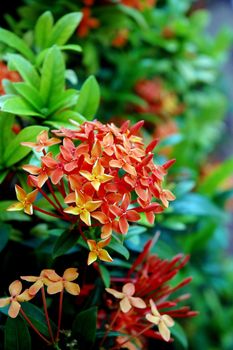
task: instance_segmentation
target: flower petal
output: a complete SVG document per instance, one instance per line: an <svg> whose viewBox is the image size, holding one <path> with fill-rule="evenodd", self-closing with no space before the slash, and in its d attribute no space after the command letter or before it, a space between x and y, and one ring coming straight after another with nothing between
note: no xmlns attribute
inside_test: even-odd
<svg viewBox="0 0 233 350"><path fill-rule="evenodd" d="M80 293L80 288L78 284L77 283L69 282L71 281L66 281L65 283L64 281L64 286L66 291L71 294L74 295L79 295Z"/></svg>
<svg viewBox="0 0 233 350"><path fill-rule="evenodd" d="M77 268L69 268L65 270L63 276L63 278L67 281L72 281L76 279L77 279L77 278L79 274L77 271Z"/></svg>
<svg viewBox="0 0 233 350"><path fill-rule="evenodd" d="M123 286L122 291L122 292L128 296L132 296L135 292L135 287L133 283L127 283Z"/></svg>
<svg viewBox="0 0 233 350"><path fill-rule="evenodd" d="M147 315L145 316L148 321L155 324L156 325L158 325L160 321L160 317L156 316L151 315L153 314L147 313L149 314L145 314Z"/></svg>
<svg viewBox="0 0 233 350"><path fill-rule="evenodd" d="M11 298L9 297L5 297L7 298L0 298L0 308L7 306L10 302Z"/></svg>
<svg viewBox="0 0 233 350"><path fill-rule="evenodd" d="M20 200L20 202L24 201L27 195L26 193L19 185L15 185L16 196L19 202Z"/></svg>
<svg viewBox="0 0 233 350"><path fill-rule="evenodd" d="M9 287L9 291L11 296L15 296L19 295L22 289L22 285L21 281L17 280L13 282L12 282Z"/></svg>
<svg viewBox="0 0 233 350"><path fill-rule="evenodd" d="M87 263L89 265L93 263L93 262L97 260L97 254L96 253L91 251L92 252L89 252Z"/></svg>
<svg viewBox="0 0 233 350"><path fill-rule="evenodd" d="M166 325L162 320L158 325L159 331L160 334L165 341L169 341L170 339L170 331Z"/></svg>
<svg viewBox="0 0 233 350"><path fill-rule="evenodd" d="M32 295L36 295L41 288L43 287L43 283L41 279L38 279L29 289L29 293Z"/></svg>
<svg viewBox="0 0 233 350"><path fill-rule="evenodd" d="M132 305L137 308L142 308L140 309L146 308L146 304L141 298L137 297L131 297L130 300Z"/></svg>
<svg viewBox="0 0 233 350"><path fill-rule="evenodd" d="M102 249L100 251L99 249L99 254L98 256L100 260L108 262L112 262L113 260L107 251L108 250Z"/></svg>
<svg viewBox="0 0 233 350"><path fill-rule="evenodd" d="M120 307L122 312L127 313L132 307L132 305L131 305L129 300L128 297L124 297L120 302Z"/></svg>
<svg viewBox="0 0 233 350"><path fill-rule="evenodd" d="M89 211L85 210L83 210L80 214L80 218L87 226L91 226L91 217Z"/></svg>
<svg viewBox="0 0 233 350"><path fill-rule="evenodd" d="M165 314L166 315L162 315L161 317L162 319L168 327L170 327L174 326L175 322L174 321L170 316Z"/></svg>
<svg viewBox="0 0 233 350"><path fill-rule="evenodd" d="M55 282L50 284L49 285L47 289L48 294L55 294L61 292L63 289L64 288L63 283L62 281L57 281L59 282Z"/></svg>
<svg viewBox="0 0 233 350"><path fill-rule="evenodd" d="M16 297L16 300L19 302L24 302L30 300L35 296L33 294L32 296L29 292L29 289L26 289L25 291Z"/></svg>
<svg viewBox="0 0 233 350"><path fill-rule="evenodd" d="M11 304L8 311L8 315L12 318L16 318L18 316L21 306L19 302L13 300L11 303Z"/></svg>
<svg viewBox="0 0 233 350"><path fill-rule="evenodd" d="M7 211L19 211L24 209L24 207L23 203L19 202L16 202L14 203L7 208Z"/></svg>
<svg viewBox="0 0 233 350"><path fill-rule="evenodd" d="M105 288L106 291L111 294L116 298L121 299L125 297L125 295L121 292L115 290L111 288Z"/></svg>
<svg viewBox="0 0 233 350"><path fill-rule="evenodd" d="M160 313L159 313L155 304L151 298L149 301L150 302L151 310L153 315L156 316L160 317Z"/></svg>

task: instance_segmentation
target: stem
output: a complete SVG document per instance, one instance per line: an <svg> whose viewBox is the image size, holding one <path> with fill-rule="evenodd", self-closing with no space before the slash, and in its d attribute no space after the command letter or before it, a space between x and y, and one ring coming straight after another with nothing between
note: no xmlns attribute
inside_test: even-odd
<svg viewBox="0 0 233 350"><path fill-rule="evenodd" d="M21 313L23 317L34 331L38 334L41 338L42 339L49 345L51 345L50 341L47 341L49 340L45 338L39 331L32 323L25 313L22 309L21 307L20 309L20 313Z"/></svg>
<svg viewBox="0 0 233 350"><path fill-rule="evenodd" d="M66 219L62 216L60 216L56 214L49 212L38 207L34 205L33 204L33 209L47 215L58 218L65 220L69 221L67 220L69 219Z"/></svg>
<svg viewBox="0 0 233 350"><path fill-rule="evenodd" d="M80 223L78 227L79 229L79 231L84 241L87 242L87 239L84 234L81 228L81 227Z"/></svg>
<svg viewBox="0 0 233 350"><path fill-rule="evenodd" d="M45 315L48 328L49 333L53 344L54 344L54 340L53 333L51 327L50 320L48 314L46 299L44 285L41 290L42 294L42 298L43 302L44 310Z"/></svg>
<svg viewBox="0 0 233 350"><path fill-rule="evenodd" d="M120 312L120 308L119 308L116 313L106 332L100 344L100 348L102 346L105 341L105 340L107 337L112 328L113 325L118 317Z"/></svg>
<svg viewBox="0 0 233 350"><path fill-rule="evenodd" d="M63 300L64 290L62 290L60 294L59 305L58 323L57 331L56 340L57 341L58 341L61 325L62 314Z"/></svg>
<svg viewBox="0 0 233 350"><path fill-rule="evenodd" d="M51 183L49 179L48 178L47 183L48 187L56 203L60 209L58 210L61 211L63 214L63 209L57 197L56 196L55 192L54 191Z"/></svg>
<svg viewBox="0 0 233 350"><path fill-rule="evenodd" d="M42 194L43 198L44 196L45 198L55 209L59 211L59 209L56 205L47 195L41 188L37 187L38 191Z"/></svg>
<svg viewBox="0 0 233 350"><path fill-rule="evenodd" d="M137 333L134 335L129 336L125 341L119 344L112 349L112 350L116 350L121 348L122 346L132 339L138 337L148 330L152 328L154 325L152 324L148 326L138 333Z"/></svg>

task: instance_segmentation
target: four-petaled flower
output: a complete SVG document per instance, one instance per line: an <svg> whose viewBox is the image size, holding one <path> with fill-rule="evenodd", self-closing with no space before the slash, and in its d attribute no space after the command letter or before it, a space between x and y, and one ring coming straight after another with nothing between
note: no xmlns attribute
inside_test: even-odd
<svg viewBox="0 0 233 350"><path fill-rule="evenodd" d="M14 203L9 207L6 209L9 211L18 211L22 210L29 215L32 215L33 213L33 203L35 200L38 193L38 191L37 189L33 191L28 194L18 185L15 185L16 196L19 202Z"/></svg>
<svg viewBox="0 0 233 350"><path fill-rule="evenodd" d="M18 279L10 284L9 289L10 297L1 298L0 301L0 307L4 307L10 304L9 311L8 309L8 314L11 318L15 318L18 316L21 306L20 302L24 302L29 300L33 298L33 296L29 294L28 289L27 289L22 293L21 294L22 288L22 284Z"/></svg>
<svg viewBox="0 0 233 350"><path fill-rule="evenodd" d="M55 271L51 270L44 270L44 274L50 281L50 282L47 289L48 294L55 294L63 291L64 289L69 293L73 295L78 295L80 292L80 288L78 284L73 282L79 275L78 271L77 273L77 268L69 268L64 271L64 273L62 277L58 275Z"/></svg>
<svg viewBox="0 0 233 350"><path fill-rule="evenodd" d="M35 143L33 142L22 142L21 145L26 146L32 148L34 148L37 152L41 152L45 147L48 147L57 144L61 143L61 140L53 137L49 139L47 130L42 130L37 137L37 141Z"/></svg>
<svg viewBox="0 0 233 350"><path fill-rule="evenodd" d="M156 306L152 299L150 299L151 311L153 313L150 313L146 314L146 318L149 322L153 323L158 326L159 332L162 337L165 341L169 341L170 339L170 331L168 327L170 327L174 326L174 321L170 316L165 314L161 315L158 311Z"/></svg>
<svg viewBox="0 0 233 350"><path fill-rule="evenodd" d="M75 197L73 192L65 198L65 203L71 203L75 201L76 205L75 207L71 206L65 209L64 208L64 212L75 215L80 215L80 219L87 225L90 226L91 224L91 215L90 213L96 210L102 203L103 202L99 200L97 201L92 201L92 199L90 196L83 194L79 191L75 190Z"/></svg>
<svg viewBox="0 0 233 350"><path fill-rule="evenodd" d="M90 181L95 190L98 191L100 187L101 184L109 181L115 177L104 173L104 167L102 166L101 165L99 161L97 160L94 165L92 171L92 173L89 172L84 170L79 172L81 173L80 174Z"/></svg>
<svg viewBox="0 0 233 350"><path fill-rule="evenodd" d="M98 257L100 260L108 262L112 262L113 260L110 256L107 250L103 249L109 242L111 240L107 239L105 240L104 240L97 242L94 240L87 240L87 243L89 247L90 251L88 257L88 265L92 264L95 260L96 261Z"/></svg>
<svg viewBox="0 0 233 350"><path fill-rule="evenodd" d="M34 282L32 286L29 289L30 296L31 295L36 295L41 288L45 285L47 286L51 283L52 283L49 278L50 273L52 276L55 272L54 270L48 269L44 269L46 270L42 270L39 276L21 276L20 278L28 282Z"/></svg>
<svg viewBox="0 0 233 350"><path fill-rule="evenodd" d="M122 312L126 313L131 310L132 307L134 307L142 309L146 308L146 304L145 303L141 298L132 296L135 294L135 287L133 283L126 283L123 287L121 292L115 290L110 288L106 288L106 291L111 294L118 299L121 299L120 304L120 308Z"/></svg>

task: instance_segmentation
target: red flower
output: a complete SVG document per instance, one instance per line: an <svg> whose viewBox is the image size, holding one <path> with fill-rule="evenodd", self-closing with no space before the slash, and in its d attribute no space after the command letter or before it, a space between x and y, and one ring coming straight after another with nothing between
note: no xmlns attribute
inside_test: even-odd
<svg viewBox="0 0 233 350"><path fill-rule="evenodd" d="M98 28L100 24L99 20L91 16L91 9L87 7L85 7L81 10L83 14L83 15L82 19L77 29L77 35L82 38L87 36L88 35L90 30L93 29Z"/></svg>
<svg viewBox="0 0 233 350"><path fill-rule="evenodd" d="M5 93L5 91L2 84L2 80L5 79L9 80L13 82L20 82L21 80L20 76L19 75L16 71L12 71L8 70L7 65L4 63L0 61L0 95L4 95Z"/></svg>

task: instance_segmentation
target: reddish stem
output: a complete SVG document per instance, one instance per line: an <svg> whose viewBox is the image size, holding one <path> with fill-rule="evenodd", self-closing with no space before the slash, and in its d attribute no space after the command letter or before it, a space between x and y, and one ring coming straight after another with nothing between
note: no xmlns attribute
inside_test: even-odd
<svg viewBox="0 0 233 350"><path fill-rule="evenodd" d="M59 336L61 325L62 313L63 303L63 299L64 291L63 289L60 293L59 306L58 321L57 331L56 340L57 342L59 338Z"/></svg>
<svg viewBox="0 0 233 350"><path fill-rule="evenodd" d="M118 317L120 312L120 308L119 308L116 313L106 332L105 333L105 334L100 344L100 349L101 347L105 341L105 340L107 337L112 328L113 325Z"/></svg>
<svg viewBox="0 0 233 350"><path fill-rule="evenodd" d="M44 310L45 315L48 328L49 333L53 344L54 344L54 340L53 333L52 331L49 317L47 307L46 299L44 285L41 289L42 294L42 298L43 302Z"/></svg>
<svg viewBox="0 0 233 350"><path fill-rule="evenodd" d="M84 241L87 242L87 238L85 236L83 232L80 224L79 223L78 229L79 227L79 231Z"/></svg>
<svg viewBox="0 0 233 350"><path fill-rule="evenodd" d="M41 188L37 187L37 189L42 195L55 209L59 211L59 209L56 205L47 195Z"/></svg>
<svg viewBox="0 0 233 350"><path fill-rule="evenodd" d="M22 309L23 308L20 308L20 312L23 317L34 331L38 334L41 338L42 339L49 345L51 345L51 342L42 335L36 327L32 324L31 320L30 320Z"/></svg>
<svg viewBox="0 0 233 350"><path fill-rule="evenodd" d="M136 334L130 336L123 342L112 348L112 350L122 349L121 348L122 346L132 339L138 337L148 330L152 328L154 325L152 324L148 326L143 329L143 330Z"/></svg>
<svg viewBox="0 0 233 350"><path fill-rule="evenodd" d="M49 212L38 207L34 205L33 204L33 209L47 215L58 218L69 221L71 221L67 219L62 216L60 216L56 214Z"/></svg>
<svg viewBox="0 0 233 350"><path fill-rule="evenodd" d="M52 195L56 203L60 209L58 210L61 211L63 214L63 209L57 197L56 196L55 192L54 191L51 183L49 179L48 178L47 182L46 182L50 192L51 192Z"/></svg>

